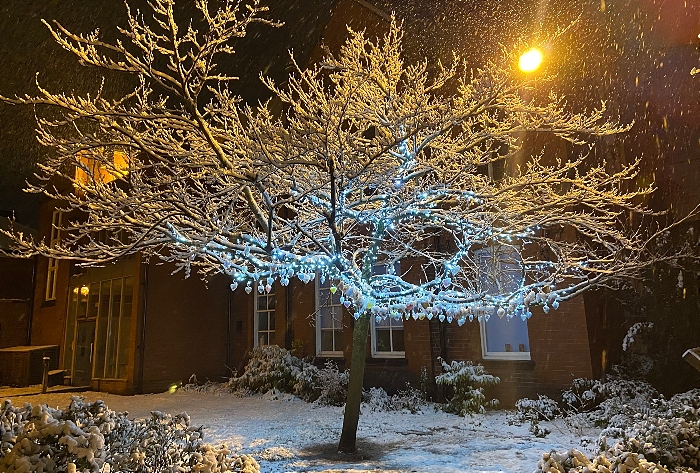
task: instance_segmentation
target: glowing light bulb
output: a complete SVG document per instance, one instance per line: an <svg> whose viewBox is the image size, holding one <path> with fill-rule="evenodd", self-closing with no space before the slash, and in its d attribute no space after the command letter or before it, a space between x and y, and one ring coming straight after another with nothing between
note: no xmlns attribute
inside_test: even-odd
<svg viewBox="0 0 700 473"><path fill-rule="evenodd" d="M518 65L521 71L526 72L532 72L538 69L543 61L543 55L541 51L536 48L532 48L521 55L519 61Z"/></svg>

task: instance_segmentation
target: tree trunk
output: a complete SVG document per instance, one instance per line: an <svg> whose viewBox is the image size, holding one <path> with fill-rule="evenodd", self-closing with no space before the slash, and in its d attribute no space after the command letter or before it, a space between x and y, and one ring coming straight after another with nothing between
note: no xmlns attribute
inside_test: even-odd
<svg viewBox="0 0 700 473"><path fill-rule="evenodd" d="M338 446L338 450L343 453L354 453L357 451L356 444L356 437L359 419L366 357L366 347L370 322L369 315L366 311L355 322L353 333L353 339L350 370L346 403L344 413L343 426L340 441Z"/></svg>

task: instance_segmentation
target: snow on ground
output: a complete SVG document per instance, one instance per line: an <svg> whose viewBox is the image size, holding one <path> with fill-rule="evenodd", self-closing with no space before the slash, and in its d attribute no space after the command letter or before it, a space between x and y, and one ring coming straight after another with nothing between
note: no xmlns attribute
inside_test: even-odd
<svg viewBox="0 0 700 473"><path fill-rule="evenodd" d="M575 434L562 425L548 425L553 433L541 440L528 433L528 425L516 426L508 425L506 411L499 411L463 418L427 407L418 415L405 412L370 412L365 408L360 419L358 438L359 454L343 456L335 451L342 424L342 408L315 406L294 398L273 399L259 395L248 397L187 392L124 396L93 392L79 393L90 401L101 399L113 410L128 411L131 417L145 417L154 409L175 415L184 411L190 415L192 426L205 425L205 441L214 444L227 443L238 453L252 454L260 463L262 472L277 473L297 472L354 473L366 472L483 473L524 473L533 471L542 453L553 449L564 451L579 445L580 433ZM71 393L51 393L11 398L14 405L47 403L50 407L65 408L70 401Z"/></svg>

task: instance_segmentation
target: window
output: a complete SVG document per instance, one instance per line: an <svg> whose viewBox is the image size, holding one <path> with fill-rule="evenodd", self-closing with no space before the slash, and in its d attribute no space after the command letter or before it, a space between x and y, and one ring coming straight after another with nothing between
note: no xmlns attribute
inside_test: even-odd
<svg viewBox="0 0 700 473"><path fill-rule="evenodd" d="M89 360L94 360L91 371L91 378L114 379L125 379L127 375L130 350L133 301L133 277L129 276L70 287L64 359L64 369L70 370L76 364L81 364L81 360L76 361L73 354L74 342L81 342L75 338L81 326L87 326L94 335L94 344L90 344Z"/></svg>
<svg viewBox="0 0 700 473"><path fill-rule="evenodd" d="M257 347L274 344L275 326L275 321L276 299L274 285L273 288L269 293L255 291L255 318L254 323L255 335L254 346Z"/></svg>
<svg viewBox="0 0 700 473"><path fill-rule="evenodd" d="M372 328L372 353L373 357L394 357L401 358L405 357L403 317L396 318L388 317L378 323L372 316L371 322Z"/></svg>
<svg viewBox="0 0 700 473"><path fill-rule="evenodd" d="M372 316L370 316L372 356L379 358L405 358L404 333L404 321L402 317L393 318L389 316L379 322ZM377 275L386 274L387 269L387 265L376 265L373 269L373 274ZM395 272L401 271L397 262L393 268Z"/></svg>
<svg viewBox="0 0 700 473"><path fill-rule="evenodd" d="M343 328L342 324L343 312L343 307L340 301L340 291L334 292L330 289L333 287L331 280L326 279L322 284L319 277L316 278L316 351L319 356L343 356L342 334Z"/></svg>
<svg viewBox="0 0 700 473"><path fill-rule="evenodd" d="M56 280L58 265L58 260L54 258L49 258L48 263L47 278L45 292L45 301L51 301L56 299ZM60 239L60 229L62 225L62 217L63 213L59 210L54 210L52 214L52 221L50 233L49 246L50 248L54 248L58 243Z"/></svg>
<svg viewBox="0 0 700 473"><path fill-rule="evenodd" d="M77 320L83 320L86 318L89 286L81 286L79 287L71 287L69 291L69 302L66 327L64 349L63 368L71 372L74 361L74 343L76 336L76 324Z"/></svg>
<svg viewBox="0 0 700 473"><path fill-rule="evenodd" d="M114 150L111 154L111 159L108 158L109 152L104 152L104 158L96 156L94 153L79 152L76 159L77 163L75 173L75 186L88 185L98 182L105 184L128 175L128 157L123 151Z"/></svg>
<svg viewBox="0 0 700 473"><path fill-rule="evenodd" d="M510 319L506 317L500 318L494 313L489 317L488 322L485 318L480 321L480 328L482 344L482 355L484 359L530 360L530 351L527 321L517 316ZM500 251L490 248L476 252L481 270L480 281L483 289L492 294L515 290L522 284L523 276L519 255L512 251Z"/></svg>

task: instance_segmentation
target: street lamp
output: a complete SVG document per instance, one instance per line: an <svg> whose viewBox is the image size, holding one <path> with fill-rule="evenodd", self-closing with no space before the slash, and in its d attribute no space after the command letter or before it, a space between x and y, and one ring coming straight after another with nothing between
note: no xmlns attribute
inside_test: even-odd
<svg viewBox="0 0 700 473"><path fill-rule="evenodd" d="M543 54L539 49L535 48L531 48L531 49L523 53L520 57L518 65L520 70L527 73L533 72L539 68L543 60Z"/></svg>

